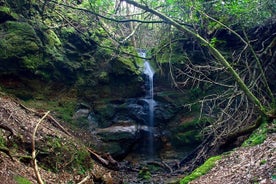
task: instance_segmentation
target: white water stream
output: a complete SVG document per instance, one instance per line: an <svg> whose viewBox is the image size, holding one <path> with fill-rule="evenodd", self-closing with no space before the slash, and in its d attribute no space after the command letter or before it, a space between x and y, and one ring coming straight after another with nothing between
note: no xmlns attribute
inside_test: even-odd
<svg viewBox="0 0 276 184"><path fill-rule="evenodd" d="M154 110L156 103L154 99L154 88L153 81L154 71L151 67L148 61L145 61L144 64L144 68L143 72L146 76L145 84L146 88L146 95L144 100L147 102L148 106L148 120L147 124L149 128L148 131L149 131L148 138L148 149L149 155L151 158L154 154L154 131L153 133L154 127ZM140 55L144 57L146 56L145 52L140 53Z"/></svg>

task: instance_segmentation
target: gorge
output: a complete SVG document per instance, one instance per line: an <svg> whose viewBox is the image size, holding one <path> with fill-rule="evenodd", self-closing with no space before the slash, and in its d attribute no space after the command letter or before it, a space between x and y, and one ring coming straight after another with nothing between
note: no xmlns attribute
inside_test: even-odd
<svg viewBox="0 0 276 184"><path fill-rule="evenodd" d="M207 161L203 168L208 168L215 163L229 163L234 160L249 162L250 158L254 161L254 174L239 176L242 170L235 172L233 177L237 183L275 182L275 168L273 147L275 138L275 102L276 52L275 35L276 25L274 4L269 1L259 3L258 0L225 2L217 1L137 1L130 0L116 1L102 0L26 1L0 0L0 172L0 180L7 183L38 183L37 172L33 166L36 161L46 183L79 183L83 181L89 183L134 183L179 183L183 184L189 182L205 172L195 169ZM234 150L242 145L251 147L241 148L241 154ZM252 150L258 150L259 155L249 154ZM205 180L209 181L218 176L214 175ZM246 170L242 166L232 166ZM229 156L233 151L235 158ZM37 124L38 130L34 133ZM241 158L244 153L247 157Z"/></svg>

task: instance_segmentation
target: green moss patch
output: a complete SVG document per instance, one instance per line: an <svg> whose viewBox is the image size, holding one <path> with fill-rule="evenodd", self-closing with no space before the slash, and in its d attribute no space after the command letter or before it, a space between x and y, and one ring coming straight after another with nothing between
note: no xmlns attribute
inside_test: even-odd
<svg viewBox="0 0 276 184"><path fill-rule="evenodd" d="M182 180L181 178L180 184L187 184L191 181L194 180L199 177L205 174L212 169L215 165L216 161L220 160L223 157L219 156L216 156L209 158L205 163L196 169L189 175L185 177Z"/></svg>
<svg viewBox="0 0 276 184"><path fill-rule="evenodd" d="M20 68L25 69L35 70L42 61L42 56L40 53L40 49L42 44L41 41L36 34L32 26L27 23L21 22L8 21L0 26L0 34L2 35L0 41L0 60L2 60L4 66L10 70L16 69Z"/></svg>
<svg viewBox="0 0 276 184"><path fill-rule="evenodd" d="M259 128L253 132L249 138L241 145L244 147L249 146L253 146L263 143L266 138L267 138L268 126L267 122L263 122Z"/></svg>
<svg viewBox="0 0 276 184"><path fill-rule="evenodd" d="M93 163L91 159L90 154L86 149L85 147L78 146L73 142L61 138L55 137L49 137L44 140L46 142L44 143L39 144L37 150L39 150L40 151L37 157L38 158L38 162L42 165L42 167L48 170L48 169L54 172L58 172L66 170L67 171L71 172L76 171L84 173L88 170L93 168Z"/></svg>
<svg viewBox="0 0 276 184"><path fill-rule="evenodd" d="M31 182L27 179L21 176L15 176L14 179L15 180L17 184L32 184L32 182Z"/></svg>
<svg viewBox="0 0 276 184"><path fill-rule="evenodd" d="M46 101L47 100L31 100L25 101L25 104L30 107L37 109L40 109L45 111L49 111L55 114L55 116L64 121L68 123L72 123L72 118L75 111L75 109L77 105L77 99L73 98L61 98L59 99L54 99Z"/></svg>

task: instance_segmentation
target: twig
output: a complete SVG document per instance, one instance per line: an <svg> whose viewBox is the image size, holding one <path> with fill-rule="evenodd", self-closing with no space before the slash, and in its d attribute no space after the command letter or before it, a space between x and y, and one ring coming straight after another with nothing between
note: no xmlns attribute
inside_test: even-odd
<svg viewBox="0 0 276 184"><path fill-rule="evenodd" d="M36 157L35 142L35 135L39 125L42 121L43 119L47 117L47 115L51 112L49 111L45 113L45 114L39 121L36 125L33 132L32 139L32 159L34 167L35 174L37 178L37 182L40 184L44 184L43 180L42 179L40 174L39 174L37 162L35 158Z"/></svg>
<svg viewBox="0 0 276 184"><path fill-rule="evenodd" d="M86 176L83 180L78 183L78 184L82 184L87 181L90 177L89 173L88 176Z"/></svg>
<svg viewBox="0 0 276 184"><path fill-rule="evenodd" d="M169 170L169 173L172 173L173 171L171 167L166 163L163 161L161 162L164 166L165 167Z"/></svg>

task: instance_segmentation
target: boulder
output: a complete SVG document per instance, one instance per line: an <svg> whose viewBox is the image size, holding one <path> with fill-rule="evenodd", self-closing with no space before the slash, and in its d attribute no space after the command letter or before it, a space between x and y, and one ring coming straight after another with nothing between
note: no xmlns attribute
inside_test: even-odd
<svg viewBox="0 0 276 184"><path fill-rule="evenodd" d="M133 145L137 141L139 133L139 130L137 126L133 124L126 124L122 125L115 125L107 128L97 129L95 133L101 140L103 142L101 146L101 150L105 152L109 152L113 157L118 158L122 158L126 156L130 151Z"/></svg>

